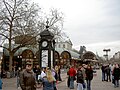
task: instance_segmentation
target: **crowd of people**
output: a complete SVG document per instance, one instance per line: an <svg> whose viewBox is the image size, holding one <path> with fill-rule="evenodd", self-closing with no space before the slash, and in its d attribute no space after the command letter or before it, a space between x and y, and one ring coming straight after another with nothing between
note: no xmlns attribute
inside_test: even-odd
<svg viewBox="0 0 120 90"><path fill-rule="evenodd" d="M30 61L26 63L26 67L25 69L21 71L20 69L18 72L17 77L18 77L17 81L17 85L18 89L20 86L22 90L36 90L37 87L38 89L39 83L41 86L42 84L43 90L57 90L56 86L57 82L58 81L62 81L60 73L60 67L56 65L56 66L52 68L46 67L43 68L41 70L38 65L34 67L32 67L32 63Z"/></svg>
<svg viewBox="0 0 120 90"><path fill-rule="evenodd" d="M70 89L74 89L74 82L76 79L77 85L77 90L85 90L87 87L87 90L91 90L91 82L93 78L93 70L91 66L92 65L81 64L83 65L79 65L77 69L74 68L74 66L70 66L70 68L67 73L68 77L68 81L67 84Z"/></svg>
<svg viewBox="0 0 120 90"><path fill-rule="evenodd" d="M43 87L43 90L59 90L56 86L58 82L58 81L62 81L61 76L61 70L60 66L55 65L57 66L51 68L47 67L40 68L39 65L33 66L31 61L27 61L29 62L26 62L26 66L25 69L21 70L21 68L18 68L16 75L17 75L17 86L18 90L20 88L23 90L36 90L38 88ZM67 73L68 77L67 80L67 84L68 88L73 89L75 88L75 86L74 84L76 80L77 86L77 90L91 90L91 81L93 80L94 72L94 67L93 67L89 64L79 64L78 66L70 65L68 68ZM101 66L102 76L102 81L111 82L113 83L115 88L119 87L120 71L120 66L117 64L111 65L113 64L104 64Z"/></svg>
<svg viewBox="0 0 120 90"><path fill-rule="evenodd" d="M56 83L57 85L57 81L62 81L61 76L61 69L60 71L61 67L56 65L56 66L52 68L47 67L40 69L38 65L34 67L32 67L32 63L30 61L26 63L26 68L24 70L18 69L17 76L17 85L18 89L20 86L22 90L36 90L37 86L42 85L43 89L44 90L57 90ZM67 84L70 89L74 89L74 82L76 79L77 85L77 90L85 90L86 87L88 89L86 90L91 90L91 81L93 78L93 70L91 66L92 65L81 64L83 65L80 65L76 68L75 66L71 65L68 70L67 73L68 77L68 81Z"/></svg>
<svg viewBox="0 0 120 90"><path fill-rule="evenodd" d="M115 88L118 87L119 87L120 71L120 67L119 64L103 64L101 68L102 72L102 81L107 81L108 83L108 81L113 83Z"/></svg>
<svg viewBox="0 0 120 90"><path fill-rule="evenodd" d="M40 69L39 66L34 66L36 67L32 68L32 64L31 62L27 62L26 64L26 68L25 69L21 71L21 70L18 71L18 75L17 76L19 77L17 81L18 81L18 82L17 86L22 88L22 90L36 90L37 86L37 85L41 84L43 88L43 90L57 90L56 83L57 85L57 81L62 81L61 76L61 72L60 67L56 65L55 67L50 69L49 67L44 68ZM88 89L86 90L91 90L91 82L93 78L93 67L92 69L91 65L81 64L83 65L79 65L77 68L73 65L70 66L67 72L68 78L67 84L70 89L74 89L74 81L78 82L77 83L77 90L83 90Z"/></svg>

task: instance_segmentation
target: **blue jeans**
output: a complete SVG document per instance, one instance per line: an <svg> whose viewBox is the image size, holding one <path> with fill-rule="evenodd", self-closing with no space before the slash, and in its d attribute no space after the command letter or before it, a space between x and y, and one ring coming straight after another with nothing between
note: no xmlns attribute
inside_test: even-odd
<svg viewBox="0 0 120 90"><path fill-rule="evenodd" d="M74 77L70 76L70 87L69 85L70 89L74 89Z"/></svg>
<svg viewBox="0 0 120 90"><path fill-rule="evenodd" d="M87 81L87 90L91 90L91 80L87 80L86 83Z"/></svg>
<svg viewBox="0 0 120 90"><path fill-rule="evenodd" d="M84 90L83 87L82 83L77 83L77 90Z"/></svg>
<svg viewBox="0 0 120 90"><path fill-rule="evenodd" d="M102 81L105 81L105 72L102 72Z"/></svg>
<svg viewBox="0 0 120 90"><path fill-rule="evenodd" d="M17 75L17 88L20 87L20 79Z"/></svg>

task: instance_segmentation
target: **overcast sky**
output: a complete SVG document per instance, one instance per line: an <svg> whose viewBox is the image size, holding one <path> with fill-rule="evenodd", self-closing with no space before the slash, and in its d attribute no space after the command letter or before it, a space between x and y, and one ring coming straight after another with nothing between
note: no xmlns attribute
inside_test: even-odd
<svg viewBox="0 0 120 90"><path fill-rule="evenodd" d="M47 13L50 8L55 8L64 13L65 17L64 18L64 30L63 30L70 38L73 44L73 48L79 50L80 46L86 46L86 49L89 51L93 51L95 54L96 52L101 56L102 56L106 53L105 52L103 52L104 47L105 49L109 49L110 47L111 51L110 50L109 55L112 55L117 52L120 51L120 0L32 0L35 2L39 3L39 6L44 10L45 10Z"/></svg>

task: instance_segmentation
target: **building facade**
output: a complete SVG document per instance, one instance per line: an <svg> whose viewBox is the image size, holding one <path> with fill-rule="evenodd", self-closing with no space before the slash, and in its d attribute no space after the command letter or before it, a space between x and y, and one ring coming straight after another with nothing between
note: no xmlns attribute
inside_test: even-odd
<svg viewBox="0 0 120 90"><path fill-rule="evenodd" d="M116 52L110 60L111 63L116 63L120 64L120 51L119 51L117 52Z"/></svg>
<svg viewBox="0 0 120 90"><path fill-rule="evenodd" d="M67 40L63 42L56 42L55 45L55 53L54 60L55 58L54 62L56 66L57 65L61 66L61 68L66 68L70 66L68 65L71 65L78 66L80 62L81 63L87 63L91 62L95 60L97 60L96 56L93 52L89 51L87 51L85 46L80 46L80 50L79 51L74 49L73 47L72 49L73 44L72 44L71 40ZM39 45L34 46L30 45L28 46L30 47L23 47L17 50L14 55L13 60L13 65L12 63L13 68L19 69L17 68L21 67L22 69L25 68L26 62L28 60L29 60L33 62L33 66L38 65L39 65L39 59L40 61L39 57L40 53L39 52ZM3 68L4 70L8 70L9 68L9 54L7 50L5 49L3 49ZM12 46L13 48L16 47L17 44L16 44ZM5 44L5 47L8 47L8 44Z"/></svg>
<svg viewBox="0 0 120 90"><path fill-rule="evenodd" d="M68 41L62 42L57 42L55 45L55 65L59 65L63 68L65 68L71 64L75 64L75 62L80 60L80 55L78 51L72 48L72 44L73 45L69 39ZM18 67L25 68L25 65L27 60L31 60L33 62L33 66L40 64L38 63L39 59L39 47L38 45L34 46L30 45L32 46L27 47L23 47L17 50L14 55L13 60L13 69L15 66L17 70ZM9 52L5 49L3 49L3 64L4 62L3 67L6 70L10 69L9 68ZM16 47L17 44L16 44L12 46L13 48ZM8 47L8 44L5 44L5 47Z"/></svg>

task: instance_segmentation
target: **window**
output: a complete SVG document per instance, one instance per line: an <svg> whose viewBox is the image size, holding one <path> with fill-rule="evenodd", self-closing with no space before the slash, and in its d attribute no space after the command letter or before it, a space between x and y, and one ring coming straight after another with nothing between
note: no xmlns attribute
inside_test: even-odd
<svg viewBox="0 0 120 90"><path fill-rule="evenodd" d="M65 48L65 44L63 44L63 48Z"/></svg>

